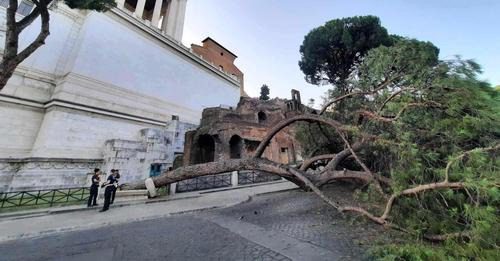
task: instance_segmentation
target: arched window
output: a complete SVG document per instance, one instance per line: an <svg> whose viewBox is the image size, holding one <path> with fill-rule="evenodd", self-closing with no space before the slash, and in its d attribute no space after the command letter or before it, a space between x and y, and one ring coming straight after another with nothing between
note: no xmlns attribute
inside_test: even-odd
<svg viewBox="0 0 500 261"><path fill-rule="evenodd" d="M232 136L229 142L230 148L230 158L233 159L238 159L242 157L243 142L240 136L236 135L233 135L235 136Z"/></svg>
<svg viewBox="0 0 500 261"><path fill-rule="evenodd" d="M260 111L258 114L258 121L259 123L263 123L267 120L267 116L264 112Z"/></svg>

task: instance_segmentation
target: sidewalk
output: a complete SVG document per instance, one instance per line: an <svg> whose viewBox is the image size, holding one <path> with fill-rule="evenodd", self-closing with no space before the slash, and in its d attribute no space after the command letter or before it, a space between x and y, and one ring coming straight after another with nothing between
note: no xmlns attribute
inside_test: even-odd
<svg viewBox="0 0 500 261"><path fill-rule="evenodd" d="M0 217L0 242L25 238L29 238L43 236L63 232L83 230L118 224L164 217L175 214L200 210L233 206L249 200L251 196L297 188L293 183L283 181L263 185L215 191L203 191L178 194L164 199L133 202L125 202L112 206L109 211L102 213L98 213L98 208L89 209L80 207L68 207L41 213L34 213L23 217L15 216L8 216Z"/></svg>

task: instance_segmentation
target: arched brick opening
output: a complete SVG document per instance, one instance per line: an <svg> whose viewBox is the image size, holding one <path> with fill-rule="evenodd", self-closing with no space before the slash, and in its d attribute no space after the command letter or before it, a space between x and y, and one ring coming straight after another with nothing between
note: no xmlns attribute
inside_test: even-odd
<svg viewBox="0 0 500 261"><path fill-rule="evenodd" d="M229 142L230 148L230 158L233 159L238 159L242 157L243 141L241 137L237 135L233 135L235 136L232 136Z"/></svg>
<svg viewBox="0 0 500 261"><path fill-rule="evenodd" d="M204 135L200 135L197 142L197 152L195 156L195 163L203 163L212 162L214 161L215 151L215 142L212 136L206 134Z"/></svg>
<svg viewBox="0 0 500 261"><path fill-rule="evenodd" d="M267 116L264 112L260 111L258 114L258 122L261 123L265 122L267 120Z"/></svg>

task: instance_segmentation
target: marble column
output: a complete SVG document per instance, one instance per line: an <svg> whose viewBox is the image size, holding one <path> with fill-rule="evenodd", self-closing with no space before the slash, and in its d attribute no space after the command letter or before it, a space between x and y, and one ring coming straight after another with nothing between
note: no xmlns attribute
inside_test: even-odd
<svg viewBox="0 0 500 261"><path fill-rule="evenodd" d="M121 9L125 8L124 7L125 0L116 0L117 8Z"/></svg>
<svg viewBox="0 0 500 261"><path fill-rule="evenodd" d="M187 0L177 0L179 1L177 15L174 33L174 38L178 40L178 41L182 41L183 32L185 15L186 10Z"/></svg>
<svg viewBox="0 0 500 261"><path fill-rule="evenodd" d="M170 11L171 1L172 0L166 0L166 6L163 18L162 19L162 24L160 29L165 33L166 31L167 18Z"/></svg>
<svg viewBox="0 0 500 261"><path fill-rule="evenodd" d="M166 15L166 23L164 28L164 32L168 35L174 37L175 27L177 16L179 0L171 0L170 5L168 9L168 13Z"/></svg>
<svg viewBox="0 0 500 261"><path fill-rule="evenodd" d="M163 0L156 0L153 13L152 20L152 25L158 28L159 21L162 7Z"/></svg>
<svg viewBox="0 0 500 261"><path fill-rule="evenodd" d="M145 5L146 0L138 0L134 14L136 16L141 19L142 19Z"/></svg>

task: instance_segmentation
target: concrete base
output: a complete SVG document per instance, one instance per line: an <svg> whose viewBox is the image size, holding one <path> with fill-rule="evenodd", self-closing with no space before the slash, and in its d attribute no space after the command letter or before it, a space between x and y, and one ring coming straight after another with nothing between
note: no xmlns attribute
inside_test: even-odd
<svg viewBox="0 0 500 261"><path fill-rule="evenodd" d="M149 178L145 180L145 185L150 197L153 198L157 196L156 188L152 179L150 178Z"/></svg>

